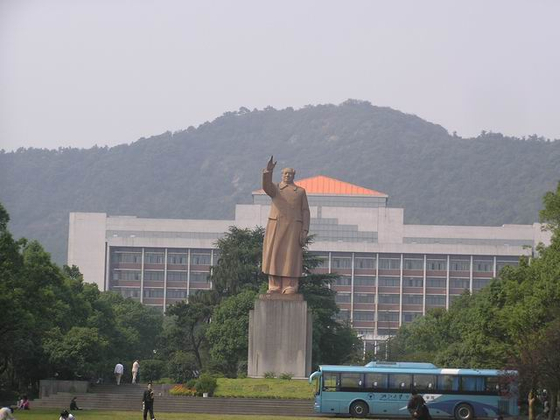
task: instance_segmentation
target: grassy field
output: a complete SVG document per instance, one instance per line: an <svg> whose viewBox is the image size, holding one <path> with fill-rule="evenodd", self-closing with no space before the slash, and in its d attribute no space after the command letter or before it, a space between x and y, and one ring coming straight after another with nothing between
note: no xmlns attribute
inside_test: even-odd
<svg viewBox="0 0 560 420"><path fill-rule="evenodd" d="M243 379L238 379L218 378L218 386L215 392L214 397L260 398L304 399L309 400L313 400L313 387L305 380L258 379L253 379L249 378Z"/></svg>
<svg viewBox="0 0 560 420"><path fill-rule="evenodd" d="M218 420L220 419L229 420L307 420L314 419L314 417L298 417L276 416L248 415L217 415L193 413L159 413L155 413L157 420ZM77 420L87 419L112 420L136 420L143 419L140 411L136 412L112 411L104 411L93 410L89 411L80 411L73 413ZM19 411L13 412L17 420L56 420L59 418L60 410L42 409L40 410Z"/></svg>

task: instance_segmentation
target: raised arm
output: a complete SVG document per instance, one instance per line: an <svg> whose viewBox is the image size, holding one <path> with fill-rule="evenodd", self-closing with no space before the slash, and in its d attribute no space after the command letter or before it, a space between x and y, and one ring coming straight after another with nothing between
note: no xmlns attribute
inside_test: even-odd
<svg viewBox="0 0 560 420"><path fill-rule="evenodd" d="M267 169L263 170L262 181L262 187L266 194L273 198L276 194L276 188L272 181L272 177L274 168L276 164L273 160L273 156L272 155L267 164Z"/></svg>

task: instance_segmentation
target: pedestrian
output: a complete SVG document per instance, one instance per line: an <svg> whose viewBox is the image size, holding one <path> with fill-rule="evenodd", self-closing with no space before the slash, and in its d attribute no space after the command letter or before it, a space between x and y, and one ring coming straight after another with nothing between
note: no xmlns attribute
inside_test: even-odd
<svg viewBox="0 0 560 420"><path fill-rule="evenodd" d="M132 367L132 382L134 385L137 381L137 377L139 368L139 361L137 360L135 360Z"/></svg>
<svg viewBox="0 0 560 420"><path fill-rule="evenodd" d="M18 409L27 410L31 409L30 408L30 404L27 395L23 395L21 399L21 400L18 401Z"/></svg>
<svg viewBox="0 0 560 420"><path fill-rule="evenodd" d="M63 410L60 414L59 420L74 420L75 418L73 415L66 410Z"/></svg>
<svg viewBox="0 0 560 420"><path fill-rule="evenodd" d="M124 370L124 368L122 364L121 363L117 363L115 367L114 372L116 380L117 385L120 385L121 378L123 374Z"/></svg>
<svg viewBox="0 0 560 420"><path fill-rule="evenodd" d="M416 390L417 389L412 389L411 394L412 394L407 404L407 408L411 415L412 419L417 420L432 420L429 410L424 399Z"/></svg>
<svg viewBox="0 0 560 420"><path fill-rule="evenodd" d="M15 418L12 414L14 410L13 407L4 407L0 409L0 420L15 420Z"/></svg>
<svg viewBox="0 0 560 420"><path fill-rule="evenodd" d="M70 411L78 411L83 409L79 408L76 401L77 397L75 396L74 396L71 401L70 406Z"/></svg>
<svg viewBox="0 0 560 420"><path fill-rule="evenodd" d="M149 411L150 415L150 420L155 420L153 409L154 397L154 393L152 389L152 385L150 381L147 386L147 388L144 392L143 397L143 420L147 420L147 414Z"/></svg>

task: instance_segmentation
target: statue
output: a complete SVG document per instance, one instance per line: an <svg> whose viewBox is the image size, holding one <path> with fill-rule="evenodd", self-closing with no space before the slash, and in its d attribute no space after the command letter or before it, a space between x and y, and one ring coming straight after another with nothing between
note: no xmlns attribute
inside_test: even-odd
<svg viewBox="0 0 560 420"><path fill-rule="evenodd" d="M273 171L276 164L271 156L266 168L263 172L262 179L262 186L267 195L271 197L272 202L264 239L262 269L263 273L268 274L269 282L268 294L278 293L289 294L294 294L298 293L299 279L302 275L303 263L303 246L305 245L309 229L310 219L310 213L305 189L294 184L295 169L289 168L282 169L282 180L278 185L272 182Z"/></svg>

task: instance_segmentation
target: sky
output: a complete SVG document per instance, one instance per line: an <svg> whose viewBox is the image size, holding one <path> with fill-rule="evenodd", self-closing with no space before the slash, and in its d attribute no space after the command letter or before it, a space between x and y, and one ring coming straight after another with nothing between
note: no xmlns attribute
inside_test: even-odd
<svg viewBox="0 0 560 420"><path fill-rule="evenodd" d="M464 137L476 136L483 130L521 137L533 134L560 140L560 2L555 0L360 1L298 0L175 1L171 0L0 0L0 149L13 150L21 147L54 148L70 146L84 148L133 142L140 138L195 126L242 107L263 109L269 105L278 109L328 103L338 104L349 98L365 100L422 117Z"/></svg>

